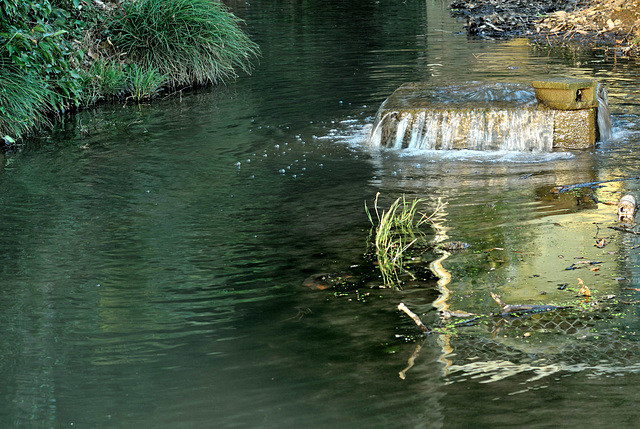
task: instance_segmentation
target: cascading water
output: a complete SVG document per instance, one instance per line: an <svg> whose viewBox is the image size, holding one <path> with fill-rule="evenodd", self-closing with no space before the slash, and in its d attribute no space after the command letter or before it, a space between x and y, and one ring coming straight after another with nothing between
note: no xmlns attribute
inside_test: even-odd
<svg viewBox="0 0 640 429"><path fill-rule="evenodd" d="M555 110L544 107L537 101L533 90L519 85L497 84L489 85L469 84L456 87L434 88L418 83L409 83L401 86L381 105L368 138L368 146L395 149L445 150L463 149L485 151L549 152L554 148L554 133L558 127ZM598 91L599 106L597 120L600 140L611 140L611 130L606 89L599 84Z"/></svg>
<svg viewBox="0 0 640 429"><path fill-rule="evenodd" d="M602 141L610 141L613 137L610 113L608 103L608 93L606 87L598 83L597 98L599 105L597 115L597 119L599 138Z"/></svg>
<svg viewBox="0 0 640 429"><path fill-rule="evenodd" d="M553 143L553 112L528 108L519 110L477 109L426 110L413 113L393 111L387 113L377 121L369 138L369 145L375 147L384 147L396 149L450 150L457 149L465 149L485 151L498 150L521 151L551 151Z"/></svg>

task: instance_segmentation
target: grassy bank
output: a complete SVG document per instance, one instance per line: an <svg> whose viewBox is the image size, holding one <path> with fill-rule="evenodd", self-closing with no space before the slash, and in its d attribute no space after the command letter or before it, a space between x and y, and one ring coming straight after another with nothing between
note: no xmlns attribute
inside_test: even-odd
<svg viewBox="0 0 640 429"><path fill-rule="evenodd" d="M132 100L137 102L153 98L164 90L169 91L196 86L215 84L235 78L237 71L250 72L252 59L258 54L258 48L242 29L242 21L229 12L225 6L214 0L114 0L109 1L85 0L48 0L17 2L13 0L0 0L0 136L6 144L13 145L34 130L50 123L56 114L109 100Z"/></svg>

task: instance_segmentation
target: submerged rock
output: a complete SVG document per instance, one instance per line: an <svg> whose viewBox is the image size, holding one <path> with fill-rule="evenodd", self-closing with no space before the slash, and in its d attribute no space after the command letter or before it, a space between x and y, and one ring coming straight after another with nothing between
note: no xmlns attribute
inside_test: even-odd
<svg viewBox="0 0 640 429"><path fill-rule="evenodd" d="M438 244L435 248L443 250L450 252L461 251L466 249L470 247L470 244L465 242L459 241L454 241L450 242L447 242Z"/></svg>
<svg viewBox="0 0 640 429"><path fill-rule="evenodd" d="M347 273L321 273L312 275L303 281L303 286L313 290L324 290L338 286L344 287L346 286L351 287L355 287L356 284L351 280L353 276Z"/></svg>

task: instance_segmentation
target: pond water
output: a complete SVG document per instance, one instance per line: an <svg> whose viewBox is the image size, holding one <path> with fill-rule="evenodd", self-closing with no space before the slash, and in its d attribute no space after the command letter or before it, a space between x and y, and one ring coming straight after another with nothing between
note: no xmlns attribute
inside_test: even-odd
<svg viewBox="0 0 640 429"><path fill-rule="evenodd" d="M640 275L639 238L616 230L615 203L624 192L638 193L638 181L611 182L596 191L600 204L583 194L550 195L552 186L636 176L640 146L638 63L607 52L530 46L526 40L469 41L460 22L448 16L447 1L274 1L230 2L264 53L253 73L223 87L168 97L150 105L105 105L67 118L52 132L33 139L21 153L4 155L0 177L0 427L309 428L455 427L524 426L630 427L636 422L640 363L638 307ZM614 137L590 151L538 153L393 151L368 148L364 143L379 104L404 82L423 81L443 88L470 83L525 84L543 75L597 78L608 87ZM440 262L452 278L448 282L432 277L406 285L403 290L379 289L375 280L351 289L314 290L303 283L318 273L345 273L362 264L370 227L363 204L371 205L378 191L382 208L400 196L423 199L426 213L447 202L437 220L441 238L469 243L471 247ZM571 303L577 308L519 319L486 318L479 324L421 337L418 327L396 307L402 301L431 326L439 323L436 308L487 314L499 310L489 293L494 292L509 304ZM591 301L576 297L580 278L591 289ZM604 237L606 247L593 246Z"/></svg>

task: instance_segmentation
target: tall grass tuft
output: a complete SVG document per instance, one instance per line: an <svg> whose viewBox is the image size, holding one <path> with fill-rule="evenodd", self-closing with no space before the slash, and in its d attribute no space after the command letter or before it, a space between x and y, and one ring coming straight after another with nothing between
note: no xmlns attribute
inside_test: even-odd
<svg viewBox="0 0 640 429"><path fill-rule="evenodd" d="M380 212L378 205L378 199L381 193L377 193L374 203L375 221L365 202L365 210L372 225L373 242L378 266L381 272L384 285L400 287L401 283L400 275L405 272L404 263L407 252L413 245L420 241L426 241L426 234L421 230L421 226L430 221L442 206L438 207L434 213L429 216L418 211L418 207L423 203L425 199L415 199L411 201L407 201L404 195L395 200L390 206L388 210Z"/></svg>
<svg viewBox="0 0 640 429"><path fill-rule="evenodd" d="M212 0L127 0L122 2L122 16L115 20L110 29L113 35L112 41L124 57L137 64L144 70L155 70L161 75L169 76L175 86L217 83L229 78L235 77L237 68L249 72L251 68L251 59L259 53L258 47L240 28L241 20L228 11L224 5Z"/></svg>
<svg viewBox="0 0 640 429"><path fill-rule="evenodd" d="M110 60L97 60L92 65L89 71L84 74L84 81L83 85L86 89L83 101L87 106L102 100L112 101L125 99L140 102L154 98L167 83L168 78L155 69L146 69L136 64L126 65Z"/></svg>
<svg viewBox="0 0 640 429"><path fill-rule="evenodd" d="M98 59L92 63L90 68L83 76L84 80L83 85L84 89L83 101L85 105L91 105L102 100L116 100L122 98L128 90L128 78L123 65L112 61Z"/></svg>
<svg viewBox="0 0 640 429"><path fill-rule="evenodd" d="M5 143L13 143L18 139L23 137L37 127L51 124L48 116L53 110L52 100L54 99L54 93L43 79L26 73L18 68L5 64L0 63L0 139L4 139Z"/></svg>
<svg viewBox="0 0 640 429"><path fill-rule="evenodd" d="M133 64L128 67L128 88L132 99L137 102L154 98L165 84L168 80L166 76L162 74L155 68L145 69L135 64Z"/></svg>

